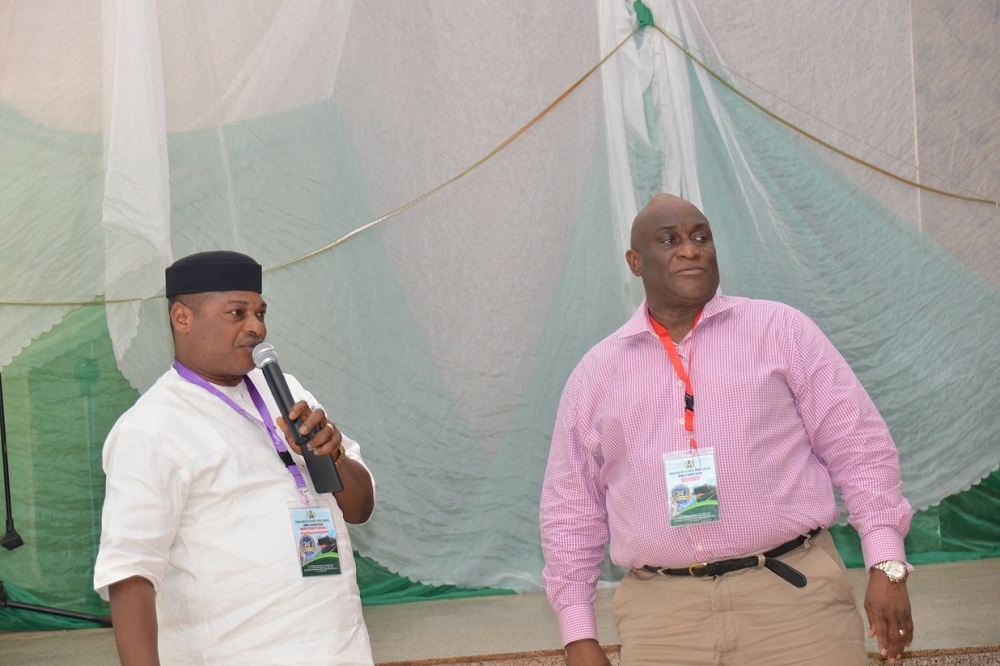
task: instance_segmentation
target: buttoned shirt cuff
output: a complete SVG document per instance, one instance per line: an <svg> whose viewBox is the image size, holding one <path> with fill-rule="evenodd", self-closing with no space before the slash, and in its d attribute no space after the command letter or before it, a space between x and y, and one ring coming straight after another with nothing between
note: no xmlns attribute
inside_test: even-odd
<svg viewBox="0 0 1000 666"><path fill-rule="evenodd" d="M578 640L589 639L597 640L596 617L592 606L580 605L564 607L557 615L563 646Z"/></svg>
<svg viewBox="0 0 1000 666"><path fill-rule="evenodd" d="M906 560L903 535L891 528L882 528L869 533L862 541L862 547L866 571L870 571L874 565L887 560L897 560L905 562L908 570L914 569Z"/></svg>

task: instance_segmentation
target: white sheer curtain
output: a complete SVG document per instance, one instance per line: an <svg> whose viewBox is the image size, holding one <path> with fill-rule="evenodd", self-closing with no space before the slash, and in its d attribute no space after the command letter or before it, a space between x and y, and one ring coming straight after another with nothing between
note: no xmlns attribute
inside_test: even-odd
<svg viewBox="0 0 1000 666"><path fill-rule="evenodd" d="M848 357L888 419L901 449L907 496L924 508L997 469L1000 350L990 341L1000 320L1000 220L996 206L968 199L1000 199L1000 103L995 2L820 2L649 1L656 25L638 32L632 2L380 2L140 0L61 6L3 0L0 4L0 248L6 275L0 286L0 366L62 320L66 311L105 296L110 336L124 376L143 390L165 369L171 353L161 284L164 265L189 252L224 247L250 253L264 265L270 333L283 364L320 398L344 431L360 441L380 484L380 506L354 539L363 553L415 581L533 589L540 580L536 501L562 381L582 354L626 318L642 294L622 261L631 219L653 191L675 191L702 205L717 231L725 292L789 301L815 318ZM784 125L722 84L708 69L788 123ZM794 129L803 130L861 160L840 155ZM919 189L913 183L967 196L962 199ZM619 45L620 49L589 77L586 73Z"/></svg>

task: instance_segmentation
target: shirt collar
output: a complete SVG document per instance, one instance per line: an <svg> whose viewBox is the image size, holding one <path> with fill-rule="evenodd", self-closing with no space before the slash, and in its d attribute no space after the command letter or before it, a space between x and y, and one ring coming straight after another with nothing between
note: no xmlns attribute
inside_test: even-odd
<svg viewBox="0 0 1000 666"><path fill-rule="evenodd" d="M644 333L651 335L658 340L658 336L649 321L647 300L644 298L636 311L624 326L618 331L622 337L636 336ZM705 305L699 322L700 326L708 319L731 308L736 304L734 299L717 292Z"/></svg>

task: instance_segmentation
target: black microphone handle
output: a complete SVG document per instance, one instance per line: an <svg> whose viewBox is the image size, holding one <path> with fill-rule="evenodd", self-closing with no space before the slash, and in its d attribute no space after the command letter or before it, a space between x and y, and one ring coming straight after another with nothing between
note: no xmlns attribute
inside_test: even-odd
<svg viewBox="0 0 1000 666"><path fill-rule="evenodd" d="M270 361L261 367L262 372L280 411L296 443L300 448L315 488L318 493L336 493L343 490L343 485L331 455L319 456L309 449L307 443L312 435L302 435L300 431L302 424L301 418L293 421L289 417L289 413L294 403L290 390L277 361Z"/></svg>

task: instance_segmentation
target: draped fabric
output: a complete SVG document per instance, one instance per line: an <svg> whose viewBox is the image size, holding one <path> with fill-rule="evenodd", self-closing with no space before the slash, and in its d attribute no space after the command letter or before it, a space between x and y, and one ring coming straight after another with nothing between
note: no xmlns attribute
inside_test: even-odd
<svg viewBox="0 0 1000 666"><path fill-rule="evenodd" d="M538 494L562 383L583 353L625 320L642 296L623 259L632 217L657 190L678 193L702 207L715 229L724 293L788 301L814 318L851 363L888 422L900 449L905 493L915 508L932 513L918 551L1000 552L995 521L943 546L936 505L989 476L999 465L1000 351L993 334L1000 322L1000 57L1000 5L995 1L843 2L656 0L638 8L623 0L535 3L111 0L100 3L24 3L0 0L0 374L4 380L14 516L26 545L0 554L0 578L45 602L101 608L88 590L103 491L99 446L114 420L166 367L172 353L162 285L164 266L190 252L226 247L252 255L264 266L269 334L283 366L321 399L338 425L361 445L379 484L379 505L371 522L351 532L377 587L393 573L419 586L538 590L542 566L537 527ZM981 490L962 515L997 516L1000 496Z"/></svg>

